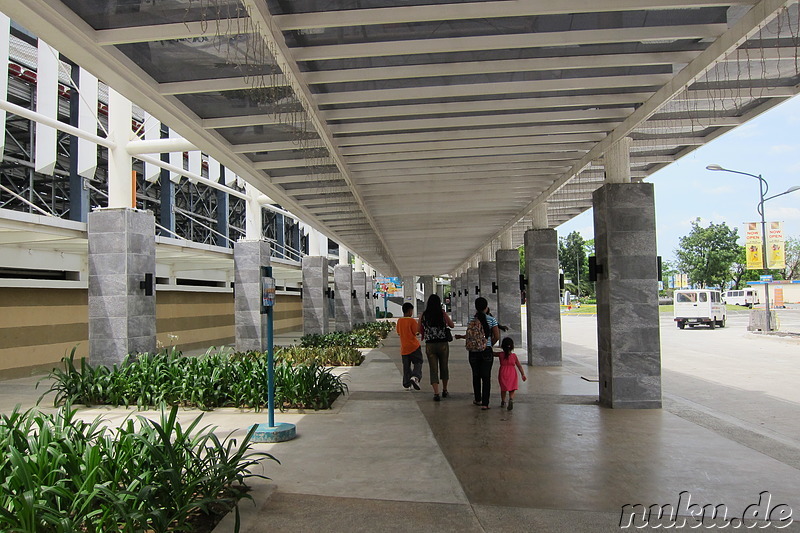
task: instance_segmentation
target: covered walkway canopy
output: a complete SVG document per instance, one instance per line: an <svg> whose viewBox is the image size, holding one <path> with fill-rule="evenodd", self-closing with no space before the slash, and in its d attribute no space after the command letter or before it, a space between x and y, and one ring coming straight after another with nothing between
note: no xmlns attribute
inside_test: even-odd
<svg viewBox="0 0 800 533"><path fill-rule="evenodd" d="M473 1L187 0L28 0L8 3L2 8L10 17L142 107L308 223L341 242L384 274L421 275L452 273L510 231L513 246L520 245L533 208L545 204L551 228L590 208L592 192L603 184L603 155L621 138L632 137L631 172L635 182L798 92L798 4L776 0L581 0L554 2L542 0Z"/></svg>

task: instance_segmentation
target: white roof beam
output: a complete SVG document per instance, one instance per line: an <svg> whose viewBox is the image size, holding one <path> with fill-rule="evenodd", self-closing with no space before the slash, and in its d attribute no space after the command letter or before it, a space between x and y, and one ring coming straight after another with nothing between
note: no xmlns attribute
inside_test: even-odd
<svg viewBox="0 0 800 533"><path fill-rule="evenodd" d="M452 172L435 172L404 175L404 182L413 184L422 182L443 181L450 183L464 182L474 185L475 181L484 181L488 179L498 179L498 173L494 171L475 169L470 171ZM533 168L521 168L505 169L502 174L503 182L512 182L520 180L531 181L544 177L556 175L569 167L567 166L559 167ZM372 185L390 186L396 182L393 178L382 173L376 173L355 177L360 187L366 187Z"/></svg>
<svg viewBox="0 0 800 533"><path fill-rule="evenodd" d="M727 24L695 24L693 25L640 27L593 30L582 30L501 35L376 42L315 46L291 49L294 59L299 62L368 57L378 57L455 52L530 48L628 42L640 42L718 37L727 30Z"/></svg>
<svg viewBox="0 0 800 533"><path fill-rule="evenodd" d="M503 173L513 171L523 171L535 174L544 174L569 169L570 161L553 162L507 161L478 163L462 161L462 164L437 166L431 165L423 165L417 168L401 168L397 169L387 168L381 168L376 170L354 171L353 176L360 181L361 179L379 177L384 178L413 176L417 175L432 176L439 174L464 174L474 172L490 172Z"/></svg>
<svg viewBox="0 0 800 533"><path fill-rule="evenodd" d="M487 155L513 155L538 153L571 152L589 151L596 143L565 143L540 146L534 145L500 146L491 147L447 150L435 150L393 154L373 154L349 157L347 160L349 164L396 161L425 161L433 159L482 156Z"/></svg>
<svg viewBox="0 0 800 533"><path fill-rule="evenodd" d="M280 15L274 19L282 31L293 30L409 23L442 20L461 20L577 13L606 12L647 9L672 9L723 6L734 4L753 4L757 0L738 0L730 1L708 0L616 0L612 2L598 2L594 0L571 0L568 4L546 0L520 0L513 2L481 2L444 5L417 6L348 10Z"/></svg>
<svg viewBox="0 0 800 533"><path fill-rule="evenodd" d="M285 141L265 142L241 144L232 145L232 152L237 153L271 152L278 151L284 151L299 150L311 148L320 148L325 146L319 139L310 139L303 141Z"/></svg>
<svg viewBox="0 0 800 533"><path fill-rule="evenodd" d="M603 105L624 105L639 104L645 101L651 96L653 92L637 92L616 94L561 97L522 98L508 99L496 99L479 101L459 102L448 102L425 104L411 104L391 106L352 108L329 110L321 112L327 120L344 120L399 116L417 116L433 114L437 115L454 113L473 114L478 112L495 111L503 111L525 109L538 109L554 107L573 107L586 106L593 107Z"/></svg>
<svg viewBox="0 0 800 533"><path fill-rule="evenodd" d="M309 84L324 84L381 80L475 75L575 69L688 63L698 55L701 51L680 51L678 52L665 52L595 55L587 56L583 55L491 61L478 61L455 63L448 63L445 69L439 63L429 64L320 71L313 71L306 74ZM788 53L783 56L784 60L790 57Z"/></svg>
<svg viewBox="0 0 800 533"><path fill-rule="evenodd" d="M326 186L322 183L317 186L292 189L286 189L286 193L294 196L310 194L328 194L349 193L351 192L349 187L341 186Z"/></svg>
<svg viewBox="0 0 800 533"><path fill-rule="evenodd" d="M549 161L557 162L570 161L581 158L583 152L561 152L552 154L517 155L507 156L488 156L453 158L445 158L432 160L399 162L352 164L353 171L362 170L378 170L420 168L470 163L475 164L488 163L551 162Z"/></svg>
<svg viewBox="0 0 800 533"><path fill-rule="evenodd" d="M158 84L158 90L161 95L169 96L170 95L203 93L253 89L253 78L241 77L235 77L231 78L222 78L202 79L187 81L164 83Z"/></svg>
<svg viewBox="0 0 800 533"><path fill-rule="evenodd" d="M604 138L605 133L583 133L581 134L561 134L530 136L453 140L413 143L402 143L382 145L351 146L342 148L342 152L345 157L350 156L384 153L396 153L424 151L492 147L544 145L566 143L598 142Z"/></svg>
<svg viewBox="0 0 800 533"><path fill-rule="evenodd" d="M136 26L95 31L95 42L101 46L108 46L133 43L193 38L207 36L226 35L234 31L238 31L241 22L234 19L220 19L213 22L206 21L184 22L143 26Z"/></svg>
<svg viewBox="0 0 800 533"><path fill-rule="evenodd" d="M314 166L314 161L302 158L304 159L289 159L269 161L259 161L253 163L253 167L258 170L270 170L277 169L298 168Z"/></svg>
<svg viewBox="0 0 800 533"><path fill-rule="evenodd" d="M337 135L386 131L395 132L409 130L461 128L484 125L486 126L516 124L546 123L563 121L567 122L612 119L624 119L632 112L634 108L614 108L605 109L505 114L441 118L397 120L351 123L331 126L331 130Z"/></svg>
<svg viewBox="0 0 800 533"><path fill-rule="evenodd" d="M340 146L357 146L370 144L375 145L404 142L441 141L443 136L451 140L458 139L474 139L504 137L515 137L528 135L594 132L607 132L612 130L621 123L617 122L604 122L602 123L587 123L575 124L561 123L557 124L521 127L495 128L449 131L445 133L439 132L415 133L363 136L345 136L337 137L337 141Z"/></svg>
<svg viewBox="0 0 800 533"><path fill-rule="evenodd" d="M369 102L380 102L442 98L468 97L478 95L496 95L553 91L573 91L637 87L661 86L673 78L673 74L649 74L639 75L606 76L526 81L481 83L416 87L327 93L314 95L315 101L320 105L347 104Z"/></svg>

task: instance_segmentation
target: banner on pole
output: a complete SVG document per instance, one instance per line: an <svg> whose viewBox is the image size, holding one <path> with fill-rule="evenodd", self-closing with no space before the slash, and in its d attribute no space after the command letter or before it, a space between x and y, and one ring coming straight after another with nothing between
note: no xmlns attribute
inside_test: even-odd
<svg viewBox="0 0 800 533"><path fill-rule="evenodd" d="M745 224L745 230L746 240L745 244L746 252L746 266L747 270L758 270L763 268L762 250L763 246L762 241L762 234L759 222L750 222Z"/></svg>
<svg viewBox="0 0 800 533"><path fill-rule="evenodd" d="M782 228L782 222L767 222L768 232L767 241L768 255L767 260L769 269L785 269L785 243Z"/></svg>

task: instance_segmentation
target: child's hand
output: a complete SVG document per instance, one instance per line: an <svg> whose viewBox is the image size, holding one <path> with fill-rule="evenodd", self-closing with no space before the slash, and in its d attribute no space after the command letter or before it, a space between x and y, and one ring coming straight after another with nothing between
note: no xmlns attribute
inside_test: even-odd
<svg viewBox="0 0 800 533"><path fill-rule="evenodd" d="M525 381L527 381L527 379L526 375L523 374L522 376L522 380Z"/></svg>

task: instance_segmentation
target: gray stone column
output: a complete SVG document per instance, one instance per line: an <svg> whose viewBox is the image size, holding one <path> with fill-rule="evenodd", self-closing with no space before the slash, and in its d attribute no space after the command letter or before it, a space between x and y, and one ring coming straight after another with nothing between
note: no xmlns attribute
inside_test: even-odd
<svg viewBox="0 0 800 533"><path fill-rule="evenodd" d="M418 305L416 297L416 282L417 278L413 276L402 277L403 289L403 303L409 302L413 304L415 308L415 315L419 310L417 309Z"/></svg>
<svg viewBox="0 0 800 533"><path fill-rule="evenodd" d="M479 296L477 288L479 288L480 281L479 274L479 267L470 267L467 271L467 296L464 307L465 313L465 323L469 322L470 318L474 316L475 312L475 308L474 304L477 297Z"/></svg>
<svg viewBox="0 0 800 533"><path fill-rule="evenodd" d="M109 366L120 363L128 353L152 353L156 351L155 243L155 220L152 213L129 208L97 209L88 214L88 259L89 361L94 365ZM153 292L151 296L146 295L140 284L145 278L145 274L153 275Z"/></svg>
<svg viewBox="0 0 800 533"><path fill-rule="evenodd" d="M266 315L260 312L262 299L261 274L261 267L270 266L270 245L267 241L259 240L237 241L234 245L234 304L235 326L235 342L237 351L246 351L250 350L263 351L267 349Z"/></svg>
<svg viewBox="0 0 800 533"><path fill-rule="evenodd" d="M455 323L460 322L460 307L461 297L459 294L461 291L461 280L460 275L452 277L451 286L451 318Z"/></svg>
<svg viewBox="0 0 800 533"><path fill-rule="evenodd" d="M366 289L366 273L362 271L354 271L352 274L352 279L353 291L355 295L353 299L353 316L352 320L354 325L366 322L366 301L365 297Z"/></svg>
<svg viewBox="0 0 800 533"><path fill-rule="evenodd" d="M375 282L375 278L367 273L365 283L365 295L367 313L366 320L368 322L376 322L376 314L375 309L377 305L377 301L374 297Z"/></svg>
<svg viewBox="0 0 800 533"><path fill-rule="evenodd" d="M496 251L496 275L498 288L496 317L501 324L508 326L509 330L501 335L511 337L514 342L515 346L522 346L521 325L521 298L519 280L519 252L515 248Z"/></svg>
<svg viewBox="0 0 800 533"><path fill-rule="evenodd" d="M488 303L490 311L493 316L497 317L497 270L495 261L481 261L479 265L479 274L480 296L484 297Z"/></svg>
<svg viewBox="0 0 800 533"><path fill-rule="evenodd" d="M661 370L654 193L653 183L607 183L593 193L596 262L599 270L596 282L600 404L617 408L661 408Z"/></svg>
<svg viewBox="0 0 800 533"><path fill-rule="evenodd" d="M435 289L434 284L434 276L421 276L420 281L423 287L423 303L424 301L423 307L420 311L424 310L424 304L426 304L429 296L434 293Z"/></svg>
<svg viewBox="0 0 800 533"><path fill-rule="evenodd" d="M525 246L527 289L527 330L528 364L534 366L558 366L562 365L561 323L560 318L558 245L557 232L553 229L532 229L525 232L524 240Z"/></svg>
<svg viewBox="0 0 800 533"><path fill-rule="evenodd" d="M468 323L470 315L468 307L468 303L470 296L468 293L468 272L463 272L460 276L460 280L462 291L462 295L459 304L459 310L460 322L465 325Z"/></svg>
<svg viewBox="0 0 800 533"><path fill-rule="evenodd" d="M352 268L350 265L336 265L334 268L334 277L335 323L336 331L350 331L353 325Z"/></svg>
<svg viewBox="0 0 800 533"><path fill-rule="evenodd" d="M302 292L303 334L327 334L329 329L328 266L328 259L321 256L304 256L302 260L302 271L303 283Z"/></svg>

